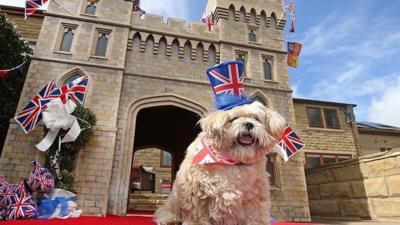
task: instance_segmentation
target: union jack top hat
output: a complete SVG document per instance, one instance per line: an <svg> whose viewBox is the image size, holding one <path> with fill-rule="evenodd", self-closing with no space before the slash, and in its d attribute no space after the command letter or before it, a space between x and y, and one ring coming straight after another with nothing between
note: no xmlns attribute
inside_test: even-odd
<svg viewBox="0 0 400 225"><path fill-rule="evenodd" d="M242 61L232 61L228 62L224 62L214 66L207 69L207 75L209 79L215 95L215 107L219 110L228 110L236 106L238 106L252 103L253 101L245 96L244 91L244 65Z"/></svg>

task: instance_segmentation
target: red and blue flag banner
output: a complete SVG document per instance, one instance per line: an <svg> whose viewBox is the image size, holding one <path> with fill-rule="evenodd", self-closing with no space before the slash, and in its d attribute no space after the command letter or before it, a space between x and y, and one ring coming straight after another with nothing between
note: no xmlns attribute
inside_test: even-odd
<svg viewBox="0 0 400 225"><path fill-rule="evenodd" d="M237 164L237 162L230 159L227 159L223 157L217 155L207 143L206 140L199 140L197 144L194 156L192 159L192 163L196 165L217 164L230 165Z"/></svg>
<svg viewBox="0 0 400 225"><path fill-rule="evenodd" d="M33 15L40 7L48 1L49 0L26 0L25 5L25 19L29 16Z"/></svg>
<svg viewBox="0 0 400 225"><path fill-rule="evenodd" d="M214 21L212 13L211 15L206 16L206 17L201 19L202 22L206 24L207 24L209 31L211 31L213 24L214 26Z"/></svg>
<svg viewBox="0 0 400 225"><path fill-rule="evenodd" d="M82 76L69 83L65 85L60 88L54 90L51 94L60 97L63 104L65 104L69 98L77 104L83 104L88 86L89 82L89 77L87 76Z"/></svg>
<svg viewBox="0 0 400 225"><path fill-rule="evenodd" d="M288 53L287 58L287 65L292 67L297 68L298 66L299 57L302 46L302 44L301 43L293 42L288 41L287 44L287 49Z"/></svg>
<svg viewBox="0 0 400 225"><path fill-rule="evenodd" d="M21 64L13 68L4 70L0 70L0 78L2 78L8 75L8 73L14 70L17 70L18 74L20 74L22 77L24 73L25 63L28 61L26 57Z"/></svg>
<svg viewBox="0 0 400 225"><path fill-rule="evenodd" d="M288 158L289 158L302 149L305 145L303 141L297 134L295 131L293 131L291 127L287 126L284 131L284 132L279 139L278 145L285 151Z"/></svg>
<svg viewBox="0 0 400 225"><path fill-rule="evenodd" d="M37 124L41 121L42 117L42 111L46 106L46 104L51 101L51 100L60 97L51 93L51 92L57 89L57 84L56 86L55 81L51 81L50 83L43 87L37 95L24 107L20 113L15 116L16 121L22 128L26 134L27 134L36 127Z"/></svg>

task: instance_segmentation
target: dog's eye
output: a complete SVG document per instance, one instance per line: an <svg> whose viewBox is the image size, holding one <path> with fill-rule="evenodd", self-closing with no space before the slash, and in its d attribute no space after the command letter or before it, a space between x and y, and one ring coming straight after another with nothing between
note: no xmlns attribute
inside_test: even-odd
<svg viewBox="0 0 400 225"><path fill-rule="evenodd" d="M235 117L233 118L230 120L229 119L229 123L231 123L240 117Z"/></svg>

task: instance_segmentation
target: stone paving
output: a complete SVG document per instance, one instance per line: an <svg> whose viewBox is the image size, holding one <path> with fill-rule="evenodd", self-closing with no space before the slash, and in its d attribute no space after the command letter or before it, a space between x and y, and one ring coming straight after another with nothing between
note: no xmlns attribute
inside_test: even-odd
<svg viewBox="0 0 400 225"><path fill-rule="evenodd" d="M379 220L380 221L365 220L359 221L361 220L347 220L323 219L319 219L317 220L313 220L312 222L313 224L324 225L328 225L332 224L337 225L378 225L400 225L400 219L399 221Z"/></svg>

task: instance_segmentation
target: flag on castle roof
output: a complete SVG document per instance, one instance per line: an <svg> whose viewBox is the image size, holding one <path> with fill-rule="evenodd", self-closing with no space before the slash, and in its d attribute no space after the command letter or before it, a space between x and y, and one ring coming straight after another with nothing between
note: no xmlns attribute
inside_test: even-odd
<svg viewBox="0 0 400 225"><path fill-rule="evenodd" d="M214 19L212 13L211 14L207 16L202 18L201 21L206 24L207 24L209 31L211 31L212 27L214 24Z"/></svg>
<svg viewBox="0 0 400 225"><path fill-rule="evenodd" d="M41 6L45 4L48 0L26 0L25 3L25 19L27 19L27 17L33 15Z"/></svg>

